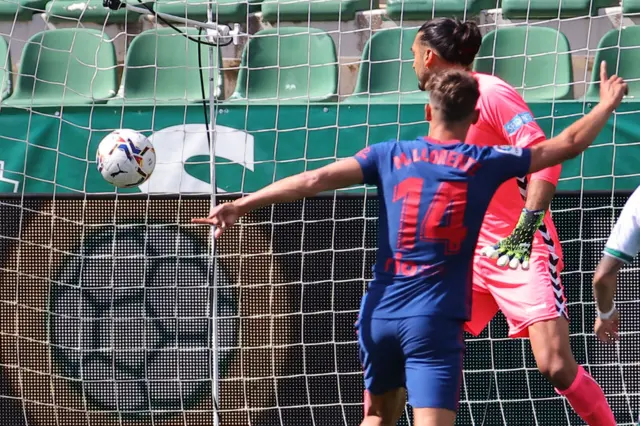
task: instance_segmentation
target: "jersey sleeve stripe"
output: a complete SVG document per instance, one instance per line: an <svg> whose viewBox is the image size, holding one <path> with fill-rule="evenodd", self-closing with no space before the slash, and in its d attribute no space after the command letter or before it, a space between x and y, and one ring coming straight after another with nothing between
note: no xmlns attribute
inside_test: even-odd
<svg viewBox="0 0 640 426"><path fill-rule="evenodd" d="M633 256L631 256L618 250L610 248L611 247L605 247L603 251L603 254L613 257L625 263L631 263L633 260Z"/></svg>

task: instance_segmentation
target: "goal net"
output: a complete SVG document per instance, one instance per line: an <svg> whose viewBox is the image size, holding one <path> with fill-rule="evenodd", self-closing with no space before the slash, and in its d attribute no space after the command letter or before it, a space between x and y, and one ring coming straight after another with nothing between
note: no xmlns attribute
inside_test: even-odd
<svg viewBox="0 0 640 426"><path fill-rule="evenodd" d="M379 200L370 188L360 187L253 212L214 245L208 228L191 225L190 218L206 216L210 206L254 191L275 180L349 156L370 144L386 140L413 138L428 133L423 111L427 96L417 90L409 47L417 27L433 15L452 15L477 20L485 37L475 69L500 75L522 92L546 135L555 135L594 106L590 69L600 56L626 78L636 78L640 37L631 1L623 8L604 1L561 1L563 9L538 9L537 1L475 1L436 2L333 0L248 2L161 0L131 9L108 10L97 0L0 0L0 51L2 96L0 131L0 426L277 425L359 425L363 410L363 383L354 324L375 257ZM590 282L606 239L630 191L638 185L638 110L633 81L629 98L586 154L565 164L552 211L564 251L563 281L568 303L572 349L577 360L600 382L620 425L635 425L640 407L640 276L637 261L622 270L616 300L622 315L622 341L611 347L598 342L592 332L595 310ZM537 370L528 339L508 339L506 322L500 313L480 336L468 338L457 425L580 425L584 424ZM153 142L159 163L149 181L139 187L116 191L96 171L95 154L100 139L119 127L142 131ZM198 27L193 23L209 21L227 25ZM409 407L400 424L412 424Z"/></svg>

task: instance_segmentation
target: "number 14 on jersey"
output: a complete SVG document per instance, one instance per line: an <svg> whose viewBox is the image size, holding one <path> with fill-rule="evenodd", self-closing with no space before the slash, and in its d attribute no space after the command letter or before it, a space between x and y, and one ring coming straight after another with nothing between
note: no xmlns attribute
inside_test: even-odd
<svg viewBox="0 0 640 426"><path fill-rule="evenodd" d="M417 240L424 242L440 243L444 244L445 254L450 255L458 253L466 236L467 230L463 223L467 201L467 182L445 181L438 186L432 199L423 198L424 179L416 177L408 177L394 187L393 202L402 202L397 247L402 250L410 250L414 248ZM423 218L419 221L419 213L422 203L429 203Z"/></svg>

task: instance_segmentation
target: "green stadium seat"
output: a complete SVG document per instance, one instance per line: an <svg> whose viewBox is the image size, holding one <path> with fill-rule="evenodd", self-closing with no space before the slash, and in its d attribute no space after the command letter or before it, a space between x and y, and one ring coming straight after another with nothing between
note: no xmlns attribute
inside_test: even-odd
<svg viewBox="0 0 640 426"><path fill-rule="evenodd" d="M12 21L17 20L22 21L27 20L31 20L34 13L42 13L48 0L5 0L0 2L0 21Z"/></svg>
<svg viewBox="0 0 640 426"><path fill-rule="evenodd" d="M395 28L379 30L369 39L364 48L355 88L353 94L344 100L345 103L424 103L428 100L426 93L418 90L417 78L413 68L413 56L411 52L411 46L419 29Z"/></svg>
<svg viewBox="0 0 640 426"><path fill-rule="evenodd" d="M568 18L596 14L598 9L618 5L620 0L502 0L502 9L503 17L510 19L539 19Z"/></svg>
<svg viewBox="0 0 640 426"><path fill-rule="evenodd" d="M134 38L128 49L123 76L123 96L109 100L108 104L151 104L155 103L170 104L183 104L187 102L203 101L200 77L198 55L198 45L170 28L159 28L143 32ZM204 46L200 48L205 86L205 99L209 99L209 46ZM218 98L223 94L223 77L220 71L222 61L220 50L216 49L218 62L213 64L218 84ZM182 30L193 37L198 37L198 30L194 28Z"/></svg>
<svg viewBox="0 0 640 426"><path fill-rule="evenodd" d="M262 4L262 14L263 20L270 22L282 22L335 21L350 21L355 20L355 16L357 12L365 10L377 9L379 6L379 0L265 0Z"/></svg>
<svg viewBox="0 0 640 426"><path fill-rule="evenodd" d="M243 99L253 101L276 101L313 102L329 101L337 99L338 79L338 62L335 46L331 37L324 31L312 28L279 27L260 31L253 36L245 47L242 56L236 87L231 99Z"/></svg>
<svg viewBox="0 0 640 426"><path fill-rule="evenodd" d="M599 81L599 68L602 61L606 61L608 75L616 74L627 80L629 93L629 97L640 97L640 58L640 26L629 26L620 30L616 29L609 31L600 41L598 45L593 66L592 75L592 80L585 96L590 99L598 99L600 86Z"/></svg>
<svg viewBox="0 0 640 426"><path fill-rule="evenodd" d="M393 19L414 20L426 20L435 17L456 17L461 19L479 14L481 10L496 8L499 0L394 0L388 0L386 10L389 17Z"/></svg>
<svg viewBox="0 0 640 426"><path fill-rule="evenodd" d="M111 41L103 32L96 29L59 29L37 33L28 40L23 49L16 86L12 95L2 103L12 106L52 106L95 103L104 102L116 94L117 86L116 59L114 47Z"/></svg>
<svg viewBox="0 0 640 426"><path fill-rule="evenodd" d="M623 14L629 14L640 13L640 0L622 0L622 10Z"/></svg>
<svg viewBox="0 0 640 426"><path fill-rule="evenodd" d="M4 37L0 37L0 99L4 99L8 97L11 93L12 88L11 75L12 65L10 53L8 45L6 40Z"/></svg>
<svg viewBox="0 0 640 426"><path fill-rule="evenodd" d="M59 22L78 22L108 24L119 24L127 22L131 23L139 20L140 14L122 8L118 11L114 11L104 7L102 0L86 0L82 1L66 0L55 0L47 2L45 13L48 21L56 23Z"/></svg>
<svg viewBox="0 0 640 426"><path fill-rule="evenodd" d="M207 4L212 3L213 11L215 18L213 20L219 23L241 23L246 22L248 14L259 10L260 0L213 0L209 1L205 0L158 0L154 7L155 12L168 14L172 15L205 22L207 21Z"/></svg>
<svg viewBox="0 0 640 426"><path fill-rule="evenodd" d="M501 28L485 35L482 42L481 48L476 58L474 69L479 72L495 75L503 79L518 90L526 101L560 99L573 99L573 74L569 42L564 34L551 28L543 27L520 26L518 27Z"/></svg>

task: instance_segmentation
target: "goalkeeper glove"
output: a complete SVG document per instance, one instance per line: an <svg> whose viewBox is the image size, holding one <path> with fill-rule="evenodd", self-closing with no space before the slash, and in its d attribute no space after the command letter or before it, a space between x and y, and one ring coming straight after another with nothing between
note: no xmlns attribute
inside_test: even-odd
<svg viewBox="0 0 640 426"><path fill-rule="evenodd" d="M544 217L546 210L539 210L531 211L525 208L522 212L518 222L511 234L494 245L485 247L481 250L481 254L492 259L497 259L497 265L503 267L507 265L512 269L516 269L520 266L526 271L529 267L529 263L534 235L543 222Z"/></svg>

